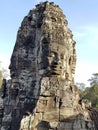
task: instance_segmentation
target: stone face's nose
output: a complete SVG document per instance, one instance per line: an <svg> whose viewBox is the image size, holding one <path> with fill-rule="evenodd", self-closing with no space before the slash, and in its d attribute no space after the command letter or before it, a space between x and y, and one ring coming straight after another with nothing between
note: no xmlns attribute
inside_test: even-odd
<svg viewBox="0 0 98 130"><path fill-rule="evenodd" d="M59 64L59 61L58 54L54 52L53 54L53 58L51 63L51 67L55 67L54 68Z"/></svg>

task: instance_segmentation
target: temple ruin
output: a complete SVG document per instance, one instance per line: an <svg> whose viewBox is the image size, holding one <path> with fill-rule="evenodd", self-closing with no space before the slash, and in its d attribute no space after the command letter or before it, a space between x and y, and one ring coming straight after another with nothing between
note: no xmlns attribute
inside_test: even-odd
<svg viewBox="0 0 98 130"><path fill-rule="evenodd" d="M12 55L10 64L9 68L10 70L11 80L3 80L2 88L0 92L1 93L0 112L0 129L3 130L98 130L98 126L97 121L98 117L97 110L92 109L90 105L86 106L81 100L79 96L78 90L74 82L74 78L76 63L76 53L75 46L76 42L73 40L73 36L72 32L68 27L68 22L65 16L60 8L52 2L44 2L36 5L35 9L31 10L27 16L23 20L17 34L17 38Z"/></svg>

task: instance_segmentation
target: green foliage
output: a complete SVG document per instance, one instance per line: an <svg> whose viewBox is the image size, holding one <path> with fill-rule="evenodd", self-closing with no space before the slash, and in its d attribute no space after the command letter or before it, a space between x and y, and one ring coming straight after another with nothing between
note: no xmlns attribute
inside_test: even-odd
<svg viewBox="0 0 98 130"><path fill-rule="evenodd" d="M84 92L83 99L87 99L91 101L92 103L93 108L94 107L98 106L98 85L95 85L91 87L86 89Z"/></svg>
<svg viewBox="0 0 98 130"><path fill-rule="evenodd" d="M76 85L78 88L80 96L80 98L82 98L84 93L85 88L85 84L83 83L76 83Z"/></svg>
<svg viewBox="0 0 98 130"><path fill-rule="evenodd" d="M94 73L93 75L92 73L92 77L87 81L90 81L90 84L91 86L98 85L98 73Z"/></svg>
<svg viewBox="0 0 98 130"><path fill-rule="evenodd" d="M97 73L93 74L94 75L90 78L92 79L89 79L90 83L91 86L89 87L85 87L84 91L83 89L79 89L80 95L83 100L87 100L86 99L90 101L91 101L92 105L92 107L97 108L98 108L98 73Z"/></svg>

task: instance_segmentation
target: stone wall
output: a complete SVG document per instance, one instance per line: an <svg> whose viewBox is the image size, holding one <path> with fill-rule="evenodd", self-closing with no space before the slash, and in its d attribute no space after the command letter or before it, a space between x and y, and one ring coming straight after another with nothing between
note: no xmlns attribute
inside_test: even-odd
<svg viewBox="0 0 98 130"><path fill-rule="evenodd" d="M74 79L76 60L75 42L73 39L73 35L71 31L67 26L68 22L67 22L66 18L59 7L52 2L45 2L37 5L35 9L31 10L27 16L23 20L17 34L17 38L14 49L12 54L10 67L11 80L9 81L4 80L2 85L1 96L0 114L0 118L1 130L95 130L94 125L92 121L86 108L81 105L78 90L74 83Z"/></svg>

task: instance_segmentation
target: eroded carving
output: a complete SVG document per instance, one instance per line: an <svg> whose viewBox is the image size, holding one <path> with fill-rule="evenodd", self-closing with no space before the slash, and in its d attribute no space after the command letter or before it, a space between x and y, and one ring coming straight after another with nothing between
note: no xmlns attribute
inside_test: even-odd
<svg viewBox="0 0 98 130"><path fill-rule="evenodd" d="M56 5L52 2L43 2L37 5L35 9L30 10L29 14L25 17L21 24L21 26L18 31L16 43L12 54L10 66L11 79L10 82L3 80L3 85L1 93L2 98L2 103L0 103L0 129L3 130L66 130L64 129L73 130L95 130L95 128L88 113L87 108L83 108L82 104L79 103L80 99L77 87L74 84L74 76L75 72L76 60L75 42L73 39L73 35L70 29L67 27L68 23L61 9Z"/></svg>

